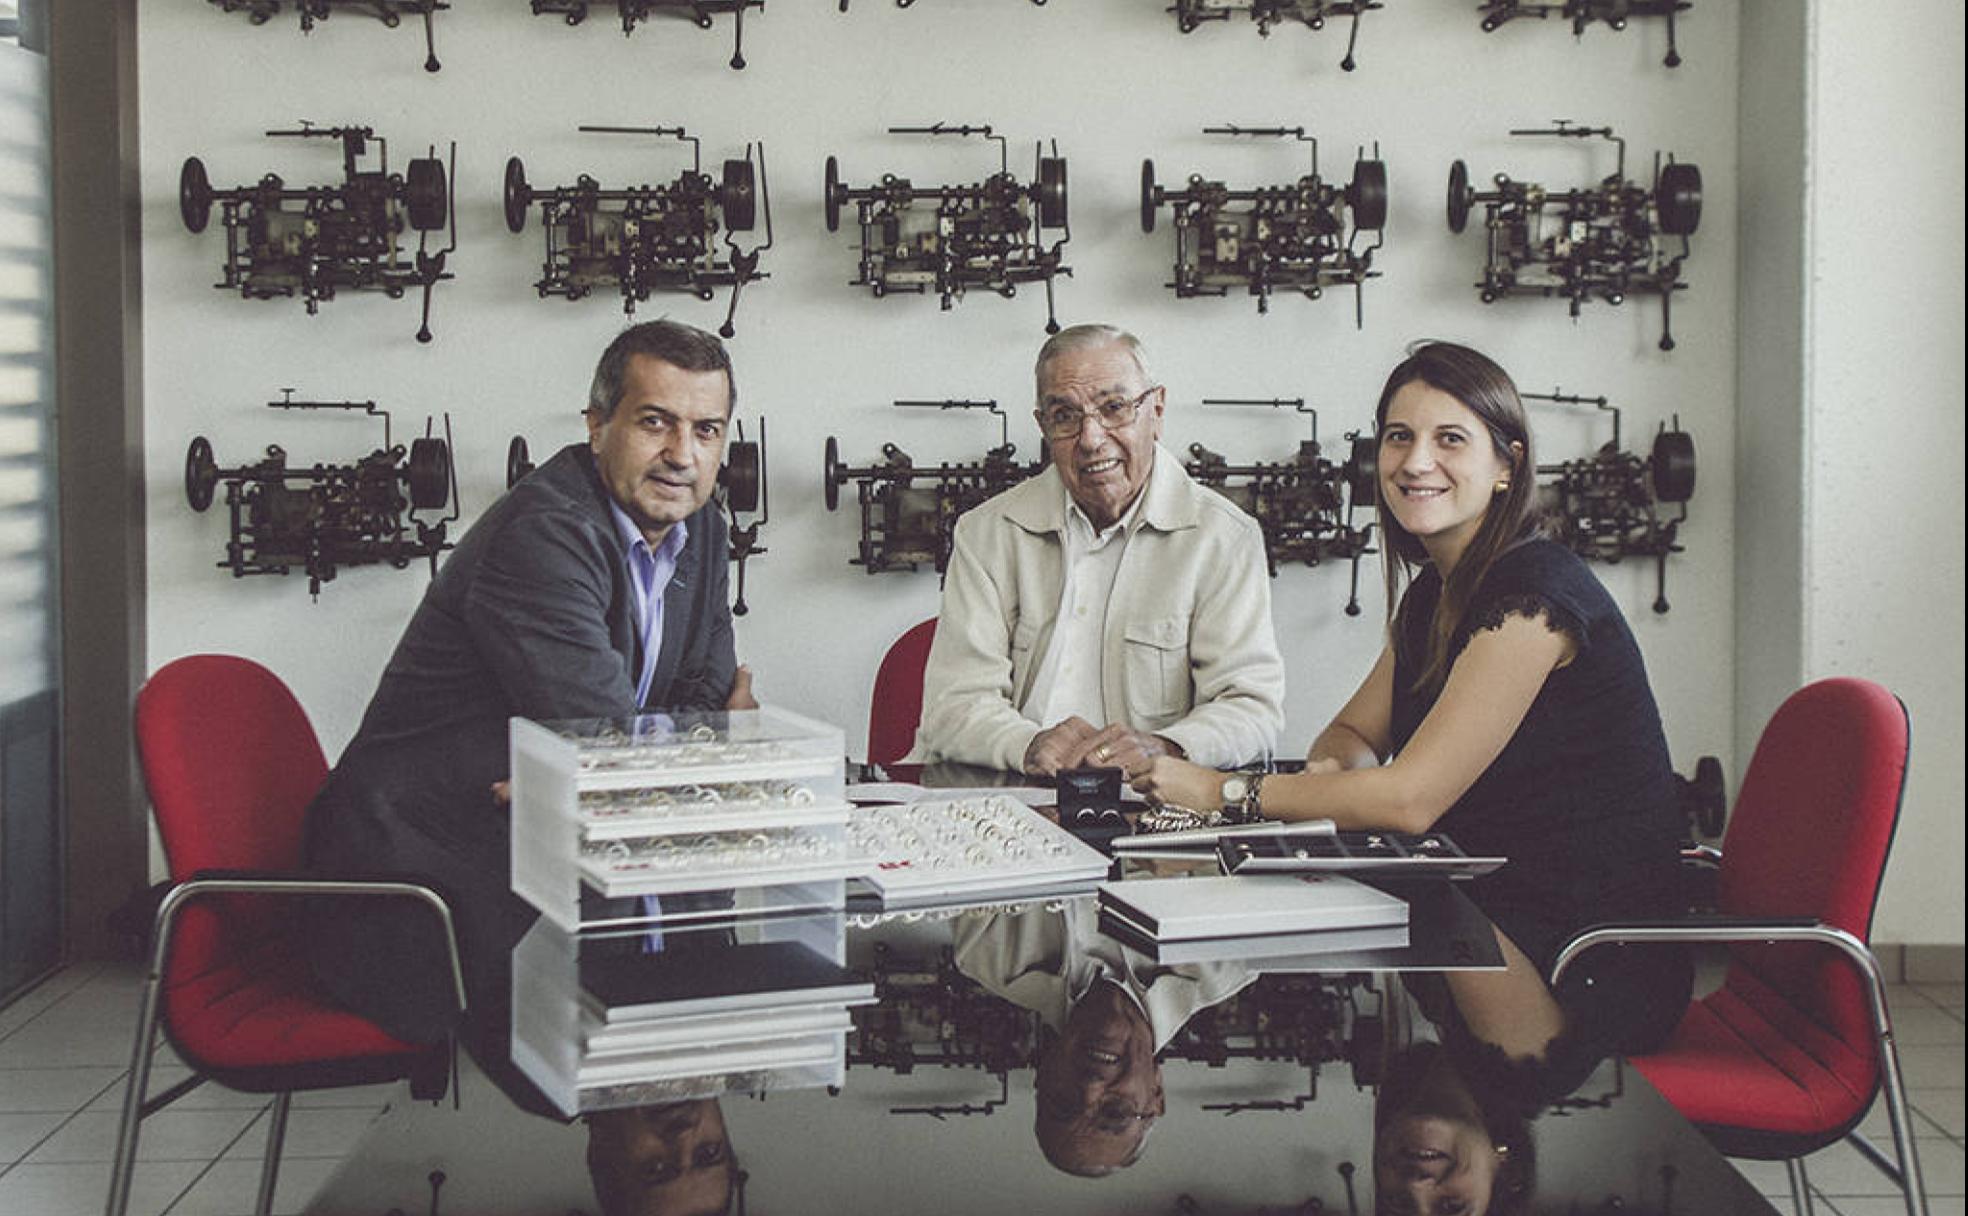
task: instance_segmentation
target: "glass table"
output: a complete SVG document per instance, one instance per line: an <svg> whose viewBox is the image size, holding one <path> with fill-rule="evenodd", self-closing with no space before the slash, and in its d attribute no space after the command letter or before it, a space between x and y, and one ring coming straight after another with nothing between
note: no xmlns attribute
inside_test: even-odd
<svg viewBox="0 0 1968 1216"><path fill-rule="evenodd" d="M662 1107L671 1125L648 1133L621 1212L695 1211L649 1199L686 1174L731 1187L729 1211L760 1214L917 1213L1363 1213L1375 1211L1375 1103L1392 1104L1393 1079L1430 1048L1401 1047L1404 1005L1362 972L1215 978L1175 1026L1157 1025L1160 1097L1137 1102L1108 1085L1086 1103L1100 1117L1150 1128L1133 1163L1099 1179L1075 1176L1048 1165L1034 1067L1048 1019L1061 1025L1103 993L1114 1010L1129 1008L1116 990L1182 980L1181 971L1113 955L1092 981L1077 945L1061 950L1058 961L1019 956L1011 980L1059 978L1050 997L1032 997L1033 985L980 976L978 937L990 919L1087 916L1057 899L1021 910L849 917L847 965L872 978L880 1001L855 1009L842 1084ZM589 1169L589 1131L520 1113L465 1060L460 1104L397 1102L378 1119L308 1210L315 1213L566 1216L603 1213ZM1497 1170L1491 1201L1465 1210L1555 1214L1624 1213L1767 1216L1775 1210L1631 1069L1611 1060L1580 1090L1480 1157ZM1462 1148L1389 1148L1394 1132L1383 1137L1381 1171L1390 1182L1467 1170ZM1094 1072L1126 1054L1119 1039L1092 1035ZM1150 995L1143 1006L1166 1022L1170 1002ZM1071 1011L1037 1008L1058 997L1061 984ZM682 1156L668 1175L651 1162ZM1133 968L1131 981L1116 982L1114 967ZM1381 1212L1414 1211L1386 1201Z"/></svg>

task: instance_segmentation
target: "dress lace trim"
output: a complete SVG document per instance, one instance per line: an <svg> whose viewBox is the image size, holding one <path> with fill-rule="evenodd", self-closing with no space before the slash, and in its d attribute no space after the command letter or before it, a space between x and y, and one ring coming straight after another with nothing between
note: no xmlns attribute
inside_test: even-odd
<svg viewBox="0 0 1968 1216"><path fill-rule="evenodd" d="M1472 610L1464 631L1465 641L1477 632L1500 629L1508 618L1515 616L1535 621L1542 620L1548 628L1568 638L1576 647L1583 648L1586 642L1576 622L1558 609L1548 597L1534 592L1515 592L1494 597Z"/></svg>

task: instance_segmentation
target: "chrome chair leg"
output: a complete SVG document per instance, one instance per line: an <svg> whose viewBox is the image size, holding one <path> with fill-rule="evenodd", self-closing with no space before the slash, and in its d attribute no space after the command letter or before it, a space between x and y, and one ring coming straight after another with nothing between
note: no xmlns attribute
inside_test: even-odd
<svg viewBox="0 0 1968 1216"><path fill-rule="evenodd" d="M1805 1164L1803 1158L1787 1158L1785 1163L1792 1194L1795 1216L1814 1216Z"/></svg>
<svg viewBox="0 0 1968 1216"><path fill-rule="evenodd" d="M256 1216L267 1216L271 1213L288 1117L292 1099L292 1092L281 1092L275 1098L269 1110L269 1126L259 1190L255 1210Z"/></svg>
<svg viewBox="0 0 1968 1216"><path fill-rule="evenodd" d="M153 954L140 999L140 1012L113 1162L110 1188L105 1207L106 1216L125 1216L134 1172L140 1122L142 1118L156 1033L163 942Z"/></svg>

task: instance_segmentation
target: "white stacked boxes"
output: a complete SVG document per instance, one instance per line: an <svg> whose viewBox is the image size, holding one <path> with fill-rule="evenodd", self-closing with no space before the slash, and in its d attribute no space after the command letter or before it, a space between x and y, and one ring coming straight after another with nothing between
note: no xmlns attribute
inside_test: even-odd
<svg viewBox="0 0 1968 1216"><path fill-rule="evenodd" d="M582 911L581 889L615 900L713 890L771 887L837 908L842 902L841 881L861 867L847 847L843 736L840 730L783 710L769 709L541 723L515 717L511 731L513 889L557 925L572 932L596 919Z"/></svg>
<svg viewBox="0 0 1968 1216"><path fill-rule="evenodd" d="M515 1061L565 1114L727 1093L840 1084L850 1005L873 1000L872 986L843 970L845 878L865 868L847 841L842 732L784 710L644 716L620 721L512 722L512 884L543 916L514 952L512 1049Z"/></svg>
<svg viewBox="0 0 1968 1216"><path fill-rule="evenodd" d="M838 912L741 919L734 925L664 930L664 949L642 954L642 931L601 937L567 934L542 917L514 951L512 1055L516 1063L566 1116L624 1106L659 1104L732 1092L752 1093L843 1084L850 1006L874 1001L873 985L840 966L843 918ZM689 936L711 939L692 945Z"/></svg>

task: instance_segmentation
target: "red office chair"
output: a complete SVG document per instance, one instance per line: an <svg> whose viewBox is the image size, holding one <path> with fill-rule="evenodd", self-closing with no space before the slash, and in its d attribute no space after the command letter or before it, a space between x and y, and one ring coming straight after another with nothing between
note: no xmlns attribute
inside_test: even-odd
<svg viewBox="0 0 1968 1216"><path fill-rule="evenodd" d="M901 761L913 747L922 712L924 671L938 621L933 617L910 628L889 648L876 673L869 720L868 764L885 765Z"/></svg>
<svg viewBox="0 0 1968 1216"><path fill-rule="evenodd" d="M1879 964L1867 945L1875 903L1899 812L1907 764L1909 727L1904 706L1884 687L1859 679L1827 679L1798 690L1778 709L1759 740L1729 823L1716 878L1717 915L1671 924L1593 927L1567 945L1553 965L1553 982L1582 951L1605 942L1730 942L1730 965L1721 988L1693 1004L1663 1050L1631 1062L1728 1156L1786 1161L1799 1216L1811 1212L1802 1156L1845 1137L1902 1188L1910 1216L1925 1216L1926 1202ZM1882 1086L1898 1156L1896 1162L1854 1131Z"/></svg>
<svg viewBox="0 0 1968 1216"><path fill-rule="evenodd" d="M359 1016L329 1005L315 990L303 946L300 896L405 897L430 905L451 937L450 910L432 890L410 882L326 881L301 872L302 828L308 804L328 773L323 753L303 710L278 677L252 661L223 655L198 655L175 660L153 675L137 695L136 740L172 880L156 913L107 1212L119 1216L127 1207L140 1121L210 1078L239 1091L274 1094L257 1209L264 1216L271 1206L292 1092L409 1078L418 1097L440 1097L449 1081L449 1048L400 1042ZM145 1097L156 1029L160 1027L195 1075L153 1097ZM462 1011L464 994L454 938L451 951L454 988Z"/></svg>

